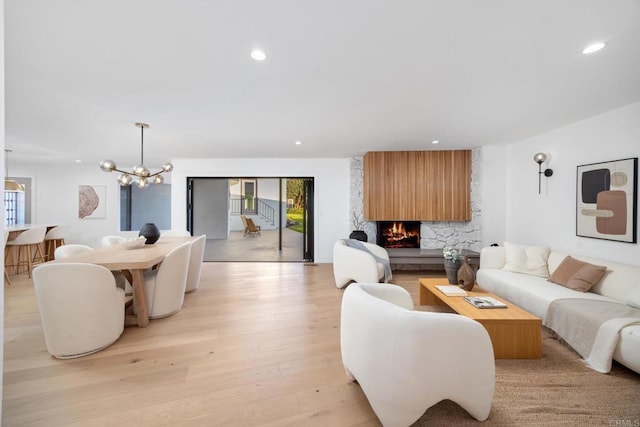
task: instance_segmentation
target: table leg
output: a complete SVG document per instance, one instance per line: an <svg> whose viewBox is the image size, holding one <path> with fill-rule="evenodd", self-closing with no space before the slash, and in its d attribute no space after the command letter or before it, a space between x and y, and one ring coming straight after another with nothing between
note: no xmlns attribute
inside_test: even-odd
<svg viewBox="0 0 640 427"><path fill-rule="evenodd" d="M140 327L145 327L149 325L148 309L146 304L146 300L144 288L144 270L137 269L135 270L131 270L133 280L132 284L133 290L133 304L136 309L137 321L137 325Z"/></svg>
<svg viewBox="0 0 640 427"><path fill-rule="evenodd" d="M436 296L425 286L419 283L419 305L447 305L443 301Z"/></svg>

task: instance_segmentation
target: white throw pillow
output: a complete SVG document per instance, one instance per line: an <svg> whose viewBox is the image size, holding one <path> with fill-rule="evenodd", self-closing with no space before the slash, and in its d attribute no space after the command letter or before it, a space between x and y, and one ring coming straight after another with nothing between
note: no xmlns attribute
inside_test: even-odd
<svg viewBox="0 0 640 427"><path fill-rule="evenodd" d="M550 251L550 247L527 246L504 242L505 254L506 262L502 270L510 271L542 277L549 277L549 272L547 263Z"/></svg>

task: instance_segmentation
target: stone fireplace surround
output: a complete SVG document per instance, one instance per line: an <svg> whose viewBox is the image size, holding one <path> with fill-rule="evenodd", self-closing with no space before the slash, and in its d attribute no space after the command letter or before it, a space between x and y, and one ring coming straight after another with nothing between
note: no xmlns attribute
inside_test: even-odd
<svg viewBox="0 0 640 427"><path fill-rule="evenodd" d="M481 248L482 243L481 224L481 212L479 200L480 194L480 149L476 148L472 150L471 197L472 220L463 222L446 221L442 222L430 221L422 221L420 227L420 249L398 249L406 254L412 253L407 251L430 253L435 254L434 248L440 250L445 247L454 247L460 249L467 249L478 252ZM350 188L350 218L356 217L363 220L363 157L355 157L351 159ZM377 239L377 227L375 222L365 222L363 228L368 237L368 241L375 243Z"/></svg>

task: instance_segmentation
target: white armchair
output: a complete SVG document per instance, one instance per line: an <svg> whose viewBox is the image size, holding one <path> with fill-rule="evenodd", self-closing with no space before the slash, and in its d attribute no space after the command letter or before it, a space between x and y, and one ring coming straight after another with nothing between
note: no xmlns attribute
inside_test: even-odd
<svg viewBox="0 0 640 427"><path fill-rule="evenodd" d="M123 290L116 287L113 275L104 267L92 264L72 263L48 263L35 268L33 272L33 280L44 333L47 350L56 358L74 358L93 353L106 348L118 339L124 330L124 320L125 298Z"/></svg>
<svg viewBox="0 0 640 427"><path fill-rule="evenodd" d="M370 283L384 281L385 276L384 265L377 261L373 255L389 262L389 257L386 249L374 244L361 242L368 251L360 250L356 248L349 247L344 240L339 240L334 244L333 257L333 268L335 283L338 288L342 288L352 282Z"/></svg>
<svg viewBox="0 0 640 427"><path fill-rule="evenodd" d="M488 334L481 324L469 318L455 314L414 311L411 297L405 289L394 285L354 283L345 290L342 301L341 320L341 350L344 367L350 380L357 380L382 424L387 427L408 426L420 418L427 409L442 400L449 399L457 403L476 419L485 420L489 415L495 387L495 365L492 345Z"/></svg>
<svg viewBox="0 0 640 427"><path fill-rule="evenodd" d="M151 319L169 316L176 313L182 308L186 286L191 245L189 241L175 248L169 252L156 270L152 270L146 271L144 275L145 281L145 294L148 311Z"/></svg>
<svg viewBox="0 0 640 427"><path fill-rule="evenodd" d="M206 235L202 235L191 242L191 248L189 260L189 265L186 285L185 292L187 293L195 291L199 287L201 272L205 249L206 239Z"/></svg>

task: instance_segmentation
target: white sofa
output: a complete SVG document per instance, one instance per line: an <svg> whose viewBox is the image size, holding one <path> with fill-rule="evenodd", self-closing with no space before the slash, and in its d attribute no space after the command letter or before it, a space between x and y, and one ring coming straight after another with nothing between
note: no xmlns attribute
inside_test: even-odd
<svg viewBox="0 0 640 427"><path fill-rule="evenodd" d="M352 282L371 283L380 282L384 281L385 276L384 265L377 261L373 255L389 262L389 257L386 249L374 244L365 242L361 242L367 251L361 250L348 246L346 242L341 239L334 244L333 257L333 268L335 283L338 288L342 288Z"/></svg>
<svg viewBox="0 0 640 427"><path fill-rule="evenodd" d="M640 302L640 267L611 262L603 260L577 256L573 258L592 264L607 267L606 274L589 292L581 292L550 282L544 277L503 270L506 260L505 247L486 247L481 250L480 267L477 273L476 283L484 289L502 297L542 319L542 323L545 324L549 306L555 300L563 298L578 298L617 302L637 307ZM632 324L621 329L618 341L613 354L613 359L640 374L640 324ZM551 250L547 259L548 274L553 274L567 254Z"/></svg>
<svg viewBox="0 0 640 427"><path fill-rule="evenodd" d="M455 314L414 311L412 298L406 290L396 285L372 283L353 283L347 287L343 295L341 313L341 352L344 366L349 378L358 382L376 414L385 427L403 427L411 425L430 407L442 400L448 399L457 403L478 420L485 420L490 412L495 386L495 365L493 349L488 333L481 324L469 318Z"/></svg>

